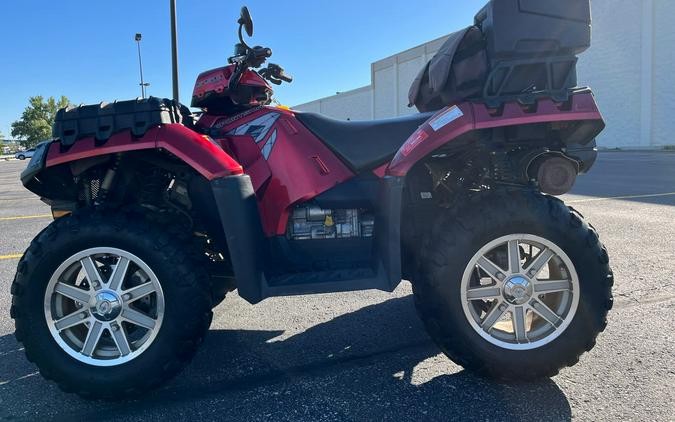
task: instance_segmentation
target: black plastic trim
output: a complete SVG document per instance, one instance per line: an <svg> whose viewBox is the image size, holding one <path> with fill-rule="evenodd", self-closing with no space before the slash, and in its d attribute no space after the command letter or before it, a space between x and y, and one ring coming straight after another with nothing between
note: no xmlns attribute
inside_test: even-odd
<svg viewBox="0 0 675 422"><path fill-rule="evenodd" d="M380 179L372 173L367 172L361 174L326 191L313 199L320 207L330 209L342 209L357 208L372 209L376 206L379 187Z"/></svg>
<svg viewBox="0 0 675 422"><path fill-rule="evenodd" d="M34 178L36 176L45 168L47 154L49 147L53 141L51 139L40 143L36 146L34 154L26 168L21 172L20 178L23 185L27 188Z"/></svg>
<svg viewBox="0 0 675 422"><path fill-rule="evenodd" d="M584 174L588 172L596 162L598 155L596 140L594 139L586 145L572 144L568 145L565 152L567 156L571 157L579 163L579 173Z"/></svg>
<svg viewBox="0 0 675 422"><path fill-rule="evenodd" d="M221 178L211 181L212 188L223 228L226 238L239 293L241 297L251 303L258 303L263 299L262 286L266 284L265 271L265 264L268 260L268 251L266 239L263 232L253 185L248 174Z"/></svg>
<svg viewBox="0 0 675 422"><path fill-rule="evenodd" d="M292 295L325 293L374 289L391 292L400 284L402 277L401 250L401 218L404 177L386 177L379 180L378 199L378 206L375 211L376 215L374 241L374 250L371 260L371 265L363 267L347 269L333 269L325 271L312 271L304 273L283 274L273 277L263 288L263 297Z"/></svg>

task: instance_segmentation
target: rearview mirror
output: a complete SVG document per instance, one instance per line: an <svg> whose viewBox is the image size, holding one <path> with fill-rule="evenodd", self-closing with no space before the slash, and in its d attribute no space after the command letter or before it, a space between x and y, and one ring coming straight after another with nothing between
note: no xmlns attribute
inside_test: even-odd
<svg viewBox="0 0 675 422"><path fill-rule="evenodd" d="M241 10L240 17L238 23L243 26L248 36L251 37L253 36L253 23L249 12L247 7L243 6Z"/></svg>

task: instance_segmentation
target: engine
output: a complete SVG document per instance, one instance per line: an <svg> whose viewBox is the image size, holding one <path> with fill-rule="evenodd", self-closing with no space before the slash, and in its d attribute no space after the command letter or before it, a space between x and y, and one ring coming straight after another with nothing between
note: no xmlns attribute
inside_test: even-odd
<svg viewBox="0 0 675 422"><path fill-rule="evenodd" d="M374 222L374 216L368 210L358 209L323 209L315 205L304 205L294 209L288 225L288 238L292 240L304 240L350 238L368 238L373 236Z"/></svg>

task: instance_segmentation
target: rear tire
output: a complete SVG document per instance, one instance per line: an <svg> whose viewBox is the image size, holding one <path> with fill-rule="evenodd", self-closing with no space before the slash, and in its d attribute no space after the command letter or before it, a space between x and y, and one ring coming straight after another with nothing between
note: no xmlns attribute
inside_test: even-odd
<svg viewBox="0 0 675 422"><path fill-rule="evenodd" d="M207 332L212 317L208 274L189 251L189 244L139 215L126 215L119 212L103 212L86 210L56 220L35 238L19 263L13 284L11 316L15 321L17 340L23 344L27 358L36 364L45 378L55 381L62 390L88 398L118 399L123 398L137 398L176 375L192 358ZM117 297L112 285L116 268L113 262L116 256L130 259L128 274L121 282ZM87 322L69 328L55 324L65 313L78 312L82 310L81 318ZM133 316L145 324L150 320L132 313L138 309L155 321L151 330L122 319ZM102 333L90 353L86 347L88 338L97 326ZM98 269L88 273L85 263L89 256ZM126 293L141 285L148 286L146 292ZM89 283L89 274L100 274L100 282ZM80 288L63 295L63 284ZM79 300L69 300L69 296L85 295ZM61 290L49 290L59 283ZM122 333L127 340L117 337ZM92 286L102 286L96 291ZM50 319L51 314L60 313Z"/></svg>
<svg viewBox="0 0 675 422"><path fill-rule="evenodd" d="M23 155L19 155L17 158L20 160L25 160L26 157Z"/></svg>
<svg viewBox="0 0 675 422"><path fill-rule="evenodd" d="M506 380L529 380L556 375L560 369L577 363L581 354L593 348L598 334L606 328L606 316L612 305L613 274L608 264L608 256L594 229L584 222L581 215L556 198L533 192L515 190L476 194L468 201L437 220L419 256L419 269L413 288L417 310L430 335L448 357L465 368L490 377ZM530 276L540 251L550 251L540 257L553 256L540 271L550 272L545 280L540 273ZM503 264L491 268L492 274L482 270L489 250L494 260L500 259ZM543 302L549 309L556 309L554 317L540 306ZM517 265L510 256L518 257Z"/></svg>

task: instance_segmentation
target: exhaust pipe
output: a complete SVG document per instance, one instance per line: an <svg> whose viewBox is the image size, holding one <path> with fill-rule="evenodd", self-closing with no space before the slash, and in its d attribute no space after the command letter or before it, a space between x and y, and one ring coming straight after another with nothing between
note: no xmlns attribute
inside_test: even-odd
<svg viewBox="0 0 675 422"><path fill-rule="evenodd" d="M531 179L535 179L538 183L541 191L548 194L556 196L562 195L569 192L575 183L579 170L578 163L559 155L544 155L535 160L528 170L528 174Z"/></svg>

